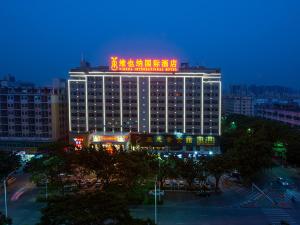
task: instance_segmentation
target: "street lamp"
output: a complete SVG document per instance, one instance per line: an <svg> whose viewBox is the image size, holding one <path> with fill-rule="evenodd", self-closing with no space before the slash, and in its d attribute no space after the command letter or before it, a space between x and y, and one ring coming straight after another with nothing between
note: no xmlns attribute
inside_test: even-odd
<svg viewBox="0 0 300 225"><path fill-rule="evenodd" d="M157 183L157 175L155 181L155 187L154 188L155 192L154 190L155 200L155 224L157 224L157 191L156 187Z"/></svg>
<svg viewBox="0 0 300 225"><path fill-rule="evenodd" d="M161 168L160 162L162 159L160 155L160 153L158 153L158 157L159 169L158 173L159 181L159 192L161 188L161 183L160 180L161 182L160 173L160 166ZM159 203L161 201L160 194L159 195Z"/></svg>
<svg viewBox="0 0 300 225"><path fill-rule="evenodd" d="M8 217L7 201L7 186L6 188L7 183L7 179L9 176L15 172L15 170L11 172L5 177L4 177L3 181L4 189L4 195L5 211L5 216Z"/></svg>

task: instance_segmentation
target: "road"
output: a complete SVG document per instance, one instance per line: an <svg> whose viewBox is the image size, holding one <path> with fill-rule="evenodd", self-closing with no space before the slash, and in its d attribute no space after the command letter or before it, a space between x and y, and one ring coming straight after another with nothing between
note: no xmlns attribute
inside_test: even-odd
<svg viewBox="0 0 300 225"><path fill-rule="evenodd" d="M161 225L181 224L190 225L270 225L268 224L278 225L282 219L293 225L299 224L300 220L299 211L296 209L289 209L273 208L270 206L265 208L259 207L241 207L232 200L228 199L229 196L224 195L216 196L212 196L208 198L195 197L193 193L179 192L167 192L164 201L163 205L158 206L158 224ZM141 218L149 218L154 220L154 205L140 205L131 208L131 213L134 217Z"/></svg>
<svg viewBox="0 0 300 225"><path fill-rule="evenodd" d="M167 192L164 200L164 204L158 207L158 225L184 224L189 225L235 225L239 224L246 225L262 225L277 224L282 220L286 220L292 225L300 224L300 216L299 212L300 206L300 201L289 208L274 208L268 201L263 198L258 198L255 207L245 207L244 203L250 198L257 198L257 193L253 193L251 188L246 188L239 186L225 187L224 192L220 195L216 195L206 198L196 197L193 193L183 192ZM39 190L30 182L28 174L18 174L16 182L12 184L8 187L8 214L13 220L13 225L34 225L39 221L40 215L40 210L44 205L35 201ZM279 167L277 167L264 174L264 182L258 183L261 187L267 186L277 176L285 177L293 181L299 187L300 178L295 171ZM131 208L132 215L139 218L149 218L154 219L154 207L151 205L141 205ZM4 202L3 191L0 189L0 210L4 213Z"/></svg>
<svg viewBox="0 0 300 225"><path fill-rule="evenodd" d="M268 224L268 218L262 213L260 209L240 209L221 207L209 207L189 206L180 206L158 206L158 225L174 225L178 224L193 225L253 225L259 225ZM133 216L140 218L146 218L148 217L154 219L154 211L153 207L139 207L131 210Z"/></svg>
<svg viewBox="0 0 300 225"><path fill-rule="evenodd" d="M43 205L40 203L36 202L36 197L38 193L38 189L36 188L34 184L29 181L29 174L18 174L14 176L17 178L15 182L8 186L8 216L13 219L13 225L33 225L39 222L40 214L40 209ZM3 189L1 189L0 194L0 209L3 213L5 212L4 201L4 196Z"/></svg>

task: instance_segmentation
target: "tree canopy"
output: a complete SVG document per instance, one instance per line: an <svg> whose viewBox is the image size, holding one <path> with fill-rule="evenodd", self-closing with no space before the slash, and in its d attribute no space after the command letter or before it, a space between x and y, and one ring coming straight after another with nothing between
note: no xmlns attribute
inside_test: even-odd
<svg viewBox="0 0 300 225"><path fill-rule="evenodd" d="M120 198L113 194L105 192L99 192L63 196L63 197L52 198L48 201L47 205L42 211L42 215L40 223L37 225L62 225L60 224L69 225L101 225L105 224L110 225L143 225L154 224L149 220L143 220L135 219L131 217L125 201L124 199Z"/></svg>
<svg viewBox="0 0 300 225"><path fill-rule="evenodd" d="M0 214L0 225L12 225L12 219L11 218L7 218L4 214L3 215L1 211Z"/></svg>
<svg viewBox="0 0 300 225"><path fill-rule="evenodd" d="M20 157L13 153L2 151L0 151L0 179L2 179L6 176L11 172L17 169L21 166Z"/></svg>

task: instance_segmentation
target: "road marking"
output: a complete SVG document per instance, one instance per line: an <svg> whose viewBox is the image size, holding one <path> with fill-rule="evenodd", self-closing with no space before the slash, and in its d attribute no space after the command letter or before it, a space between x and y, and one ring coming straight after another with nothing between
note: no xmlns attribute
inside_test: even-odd
<svg viewBox="0 0 300 225"><path fill-rule="evenodd" d="M294 220L287 212L282 209L281 209L275 208L277 209L262 209L262 211L266 216L271 223L273 225L278 225L282 224L279 222L284 221L291 225L297 225L297 224Z"/></svg>

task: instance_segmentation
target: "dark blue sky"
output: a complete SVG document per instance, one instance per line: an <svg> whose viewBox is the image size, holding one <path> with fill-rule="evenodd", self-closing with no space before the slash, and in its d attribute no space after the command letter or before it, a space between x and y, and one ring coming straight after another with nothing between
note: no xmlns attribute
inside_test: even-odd
<svg viewBox="0 0 300 225"><path fill-rule="evenodd" d="M199 64L211 67L221 67L223 74L223 78L225 85L233 83L279 84L298 88L300 83L300 0L219 0L171 1L155 0L149 1L87 0L83 1L69 0L53 0L49 1L33 0L10 0L1 2L0 9L0 76L9 73L13 74L20 80L34 81L40 84L49 84L53 77L66 77L69 69L78 65L82 52L92 65L107 64L110 55L134 56L173 56L178 57L180 61L188 61L192 64Z"/></svg>

